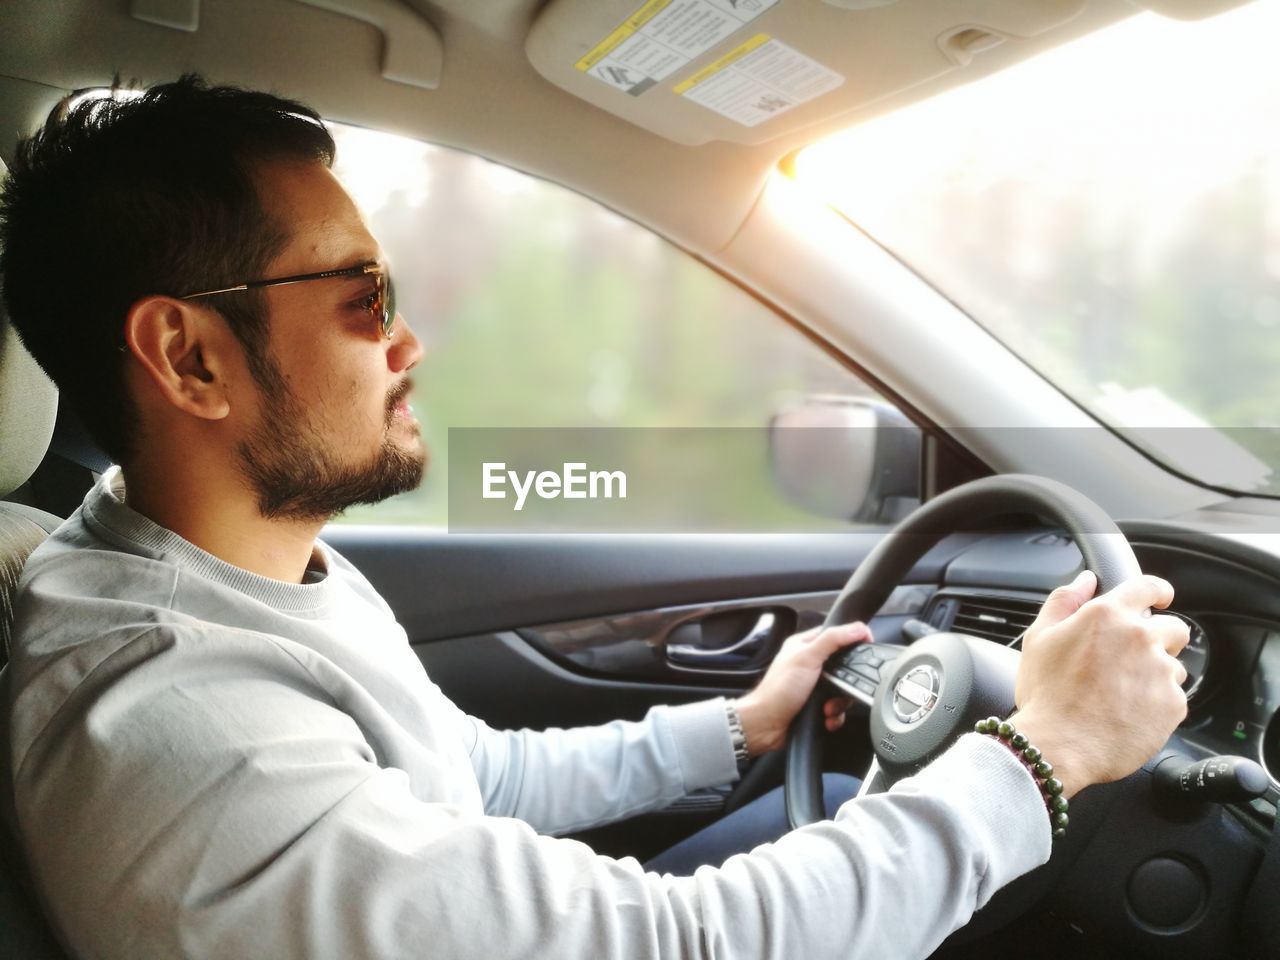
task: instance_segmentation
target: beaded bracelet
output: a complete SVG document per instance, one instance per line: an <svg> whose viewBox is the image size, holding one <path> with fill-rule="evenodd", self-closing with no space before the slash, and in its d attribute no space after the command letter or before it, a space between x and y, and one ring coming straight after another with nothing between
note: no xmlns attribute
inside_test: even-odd
<svg viewBox="0 0 1280 960"><path fill-rule="evenodd" d="M1069 822L1068 813L1069 802L1062 794L1064 786L1061 780L1053 775L1053 765L1043 758L1040 750L1030 743L1025 735L1019 733L1011 722L994 717L976 722L974 729L977 733L994 737L1011 749L1015 757L1028 769L1042 794L1050 820L1052 836L1055 840L1064 836Z"/></svg>

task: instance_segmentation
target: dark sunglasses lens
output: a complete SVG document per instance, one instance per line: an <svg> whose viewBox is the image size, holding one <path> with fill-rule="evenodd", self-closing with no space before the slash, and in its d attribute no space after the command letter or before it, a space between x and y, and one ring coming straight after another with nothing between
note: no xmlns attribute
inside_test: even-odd
<svg viewBox="0 0 1280 960"><path fill-rule="evenodd" d="M388 338L391 336L396 314L396 302L394 286L389 272L384 272L380 278L382 289L381 293L382 309L381 327L383 336Z"/></svg>

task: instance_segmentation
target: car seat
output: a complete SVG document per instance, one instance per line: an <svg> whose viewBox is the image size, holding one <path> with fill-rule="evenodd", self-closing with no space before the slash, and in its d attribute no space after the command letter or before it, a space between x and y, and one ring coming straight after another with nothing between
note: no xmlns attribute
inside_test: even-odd
<svg viewBox="0 0 1280 960"><path fill-rule="evenodd" d="M20 573L28 556L61 521L58 517L21 502L26 483L46 452L53 429L57 405L57 391L22 345L7 320L0 311L0 706L8 705L6 664L13 625L13 599ZM67 953L60 947L30 889L13 825L7 714L0 710L0 835L0 955L11 960L67 960ZM0 177L5 168L0 162Z"/></svg>

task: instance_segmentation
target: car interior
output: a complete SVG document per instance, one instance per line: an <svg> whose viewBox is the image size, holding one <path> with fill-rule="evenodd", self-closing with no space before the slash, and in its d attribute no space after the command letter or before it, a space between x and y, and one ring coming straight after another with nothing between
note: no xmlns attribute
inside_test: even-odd
<svg viewBox="0 0 1280 960"><path fill-rule="evenodd" d="M647 236L758 312L770 333L828 373L775 401L769 370L785 349L736 350L738 331L671 292L660 308L707 324L703 341L682 341L652 315L654 363L711 383L723 368L757 391L766 415L729 409L660 428L748 428L790 513L778 525L663 514L583 529L475 511L419 523L359 514L326 527L325 540L358 566L390 604L429 675L458 705L496 727L560 727L642 717L648 707L749 690L787 635L853 612L869 621L877 641L903 649L961 635L1012 656L1045 596L1087 564L1110 563L1115 540L1126 541L1141 569L1175 585L1173 612L1189 621L1187 720L1161 754L1124 782L1089 789L1072 802L1072 833L1047 864L1004 889L934 956L1050 957L1280 958L1280 502L1261 467L1252 485L1196 468L1223 465L1232 435L1194 420L1205 445L1178 459L1159 447L1184 420L1116 423L880 237L810 188L802 172L806 147L947 96L1140 17L1194 28L1278 4L1270 0L417 0L7 0L0 9L0 161L68 95L166 82L186 73L304 100L334 125L405 139L564 189ZM0 346L0 638L9 649L14 595L26 556L68 515L108 465L5 321ZM873 791L894 779L874 732L888 686L831 671L833 687L862 699L841 731L756 760L738 783L689 795L666 810L579 835L600 853L645 859L784 782L796 796L824 769L855 774ZM65 956L28 885L12 823L5 823L0 887L0 942L13 960ZM1280 185L1271 196L1270 268L1258 315L1280 321ZM451 428L450 490L462 498L465 435ZM447 424L510 428L609 425L588 419ZM975 482L983 493L959 510L928 509ZM480 183L500 209L516 194L496 176ZM558 386L535 371L514 406ZM449 241L410 234L404 245L434 254ZM896 523L925 534L889 549ZM871 581L876 587L851 606L841 590ZM992 115L983 135L999 142L1005 118ZM458 382L487 390L484 374L460 372ZM916 144L922 154L949 150L944 139ZM477 355L509 348L490 334ZM442 337L439 364L460 364ZM1215 316L1196 315L1211 340ZM404 275L419 261L397 253ZM992 261L1016 254L987 246ZM1013 309L1009 324L1035 322Z"/></svg>

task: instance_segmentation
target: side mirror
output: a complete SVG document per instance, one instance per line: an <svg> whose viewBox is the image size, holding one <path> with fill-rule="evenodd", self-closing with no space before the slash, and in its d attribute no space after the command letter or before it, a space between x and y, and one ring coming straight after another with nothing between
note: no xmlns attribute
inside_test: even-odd
<svg viewBox="0 0 1280 960"><path fill-rule="evenodd" d="M806 398L802 403L774 414L769 425L770 464L774 480L790 501L815 514L863 523L894 524L921 503L921 431L897 409L881 401L857 397L823 395Z"/></svg>

